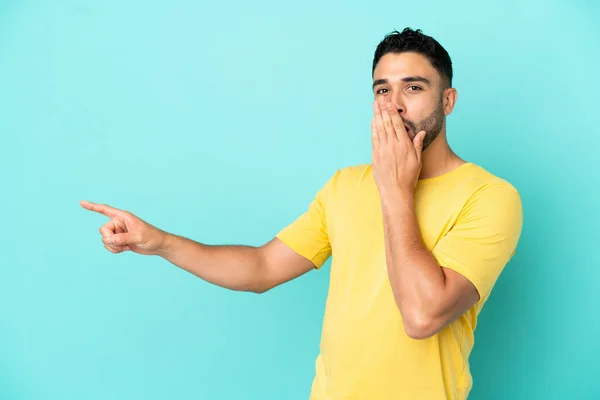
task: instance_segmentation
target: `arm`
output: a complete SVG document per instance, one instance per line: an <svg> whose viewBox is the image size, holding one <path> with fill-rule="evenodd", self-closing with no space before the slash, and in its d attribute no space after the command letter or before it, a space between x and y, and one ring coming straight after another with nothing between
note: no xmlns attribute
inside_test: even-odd
<svg viewBox="0 0 600 400"><path fill-rule="evenodd" d="M297 254L277 238L260 247L236 245L205 245L177 235L167 234L164 247L157 254L171 263L189 272L210 283L233 290L263 293L272 288L299 276L313 269L315 265L307 259Z"/></svg>
<svg viewBox="0 0 600 400"><path fill-rule="evenodd" d="M411 139L405 129L403 121L394 105L382 99L378 99L373 103L374 115L371 125L373 154L373 173L380 195L382 206L387 269L395 300L401 314L407 334L414 338L425 338L433 335L468 309L479 299L479 293L469 281L459 274L440 266L421 241L421 236L414 213L414 191L421 171L423 142L426 132L420 131Z"/></svg>
<svg viewBox="0 0 600 400"><path fill-rule="evenodd" d="M385 245L388 274L396 303L401 313L406 331L409 336L416 339L426 338L436 333L464 313L479 300L479 295L474 285L464 277L451 269L440 267L431 252L426 248L421 239L421 235L414 212L413 194L403 196L399 191L397 196L389 196L382 199Z"/></svg>
<svg viewBox="0 0 600 400"><path fill-rule="evenodd" d="M233 290L261 293L301 275L315 268L315 264L311 261L295 252L280 240L275 238L261 247L225 245L219 246L202 244L180 236L168 233L151 225L129 212L105 205L82 201L82 207L100 213L112 219L99 228L105 248L113 253L129 251L145 255L157 255L210 283Z"/></svg>
<svg viewBox="0 0 600 400"><path fill-rule="evenodd" d="M414 192L421 172L423 144L425 131L418 132L412 139L406 132L403 121L395 107L383 99L374 101L374 117L371 124L373 149L373 174L381 197L384 226L387 269L395 300L401 313L407 333L414 338L425 338L431 336L456 319L479 300L485 301L501 271L515 252L522 228L522 207L520 197L513 187L499 181L479 190L453 227L435 246L430 253L424 245L414 213ZM453 101L447 103L446 112L451 111Z"/></svg>

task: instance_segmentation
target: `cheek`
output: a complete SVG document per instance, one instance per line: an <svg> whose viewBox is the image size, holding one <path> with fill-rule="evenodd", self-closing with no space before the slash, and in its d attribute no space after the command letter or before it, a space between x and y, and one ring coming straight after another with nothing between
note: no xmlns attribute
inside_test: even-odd
<svg viewBox="0 0 600 400"><path fill-rule="evenodd" d="M427 96L418 96L419 98L410 103L410 110L407 106L407 114L411 121L418 122L422 121L426 119L435 111L436 111L436 107L439 107L439 99L428 98Z"/></svg>
<svg viewBox="0 0 600 400"><path fill-rule="evenodd" d="M416 99L416 98L406 102L406 110L405 114L407 119L416 123L424 119L427 115L427 107L428 107L426 99Z"/></svg>

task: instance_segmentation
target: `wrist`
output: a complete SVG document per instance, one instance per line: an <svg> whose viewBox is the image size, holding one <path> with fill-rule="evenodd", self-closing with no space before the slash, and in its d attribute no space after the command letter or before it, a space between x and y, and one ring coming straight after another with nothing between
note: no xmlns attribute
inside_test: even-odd
<svg viewBox="0 0 600 400"><path fill-rule="evenodd" d="M401 207L403 206L411 208L414 206L414 192L409 190L398 188L397 189L383 193L380 195L382 206L384 209L392 207L395 208Z"/></svg>
<svg viewBox="0 0 600 400"><path fill-rule="evenodd" d="M157 255L166 259L172 254L174 253L174 248L176 239L175 235L171 234L167 232L161 231L161 237L159 241L159 245L156 251L156 255Z"/></svg>

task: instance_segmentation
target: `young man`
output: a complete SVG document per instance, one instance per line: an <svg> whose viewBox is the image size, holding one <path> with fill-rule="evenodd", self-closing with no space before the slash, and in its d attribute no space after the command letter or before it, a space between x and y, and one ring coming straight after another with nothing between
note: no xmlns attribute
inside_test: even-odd
<svg viewBox="0 0 600 400"><path fill-rule="evenodd" d="M157 255L211 283L231 289L261 293L321 266L332 256L330 282L319 354L310 399L320 399L466 399L472 386L468 358L473 346L477 318L501 271L514 254L522 228L522 210L520 196L512 185L475 164L464 161L451 150L446 137L446 116L452 112L457 96L452 84L452 63L445 49L433 38L408 28L388 35L377 47L373 62L372 164L351 166L338 170L318 192L305 213L278 233L274 239L261 247L239 246L208 246L158 229L128 212L88 202L80 203L84 208L102 213L112 219L100 229L105 247L114 254L124 251Z"/></svg>

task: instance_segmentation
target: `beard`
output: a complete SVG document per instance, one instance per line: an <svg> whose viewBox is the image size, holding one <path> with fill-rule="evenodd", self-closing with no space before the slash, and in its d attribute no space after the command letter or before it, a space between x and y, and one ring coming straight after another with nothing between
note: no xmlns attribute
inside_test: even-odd
<svg viewBox="0 0 600 400"><path fill-rule="evenodd" d="M423 130L427 132L423 140L423 147L422 151L425 151L430 144L435 140L441 131L444 125L444 113L442 100L441 99L436 109L427 117L417 123L404 119L403 121L410 129L408 133L411 140L413 140L417 133Z"/></svg>

